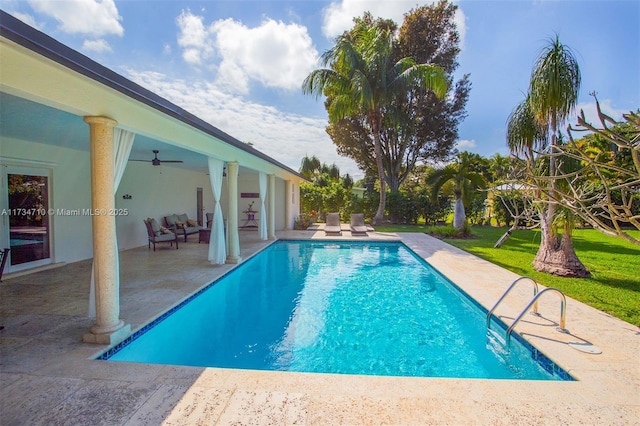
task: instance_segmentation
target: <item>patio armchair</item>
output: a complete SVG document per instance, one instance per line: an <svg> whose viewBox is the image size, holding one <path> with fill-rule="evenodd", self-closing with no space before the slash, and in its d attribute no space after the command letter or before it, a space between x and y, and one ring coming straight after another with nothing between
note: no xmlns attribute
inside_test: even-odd
<svg viewBox="0 0 640 426"><path fill-rule="evenodd" d="M176 244L176 249L178 249L178 238L177 234L170 229L159 225L157 221L153 218L149 218L144 220L148 235L148 246L150 249L152 242L154 253L156 249L155 247L156 243L165 242L169 242L172 247L174 240Z"/></svg>
<svg viewBox="0 0 640 426"><path fill-rule="evenodd" d="M213 213L206 213L206 227L207 229L211 229L212 224L213 220Z"/></svg>
<svg viewBox="0 0 640 426"><path fill-rule="evenodd" d="M364 214L360 213L356 214L351 214L351 218L350 225L351 234L354 235L367 236L367 227L364 222Z"/></svg>
<svg viewBox="0 0 640 426"><path fill-rule="evenodd" d="M324 227L325 235L341 235L340 217L340 213L326 213L326 222Z"/></svg>
<svg viewBox="0 0 640 426"><path fill-rule="evenodd" d="M202 227L197 224L194 220L189 219L187 214L179 214L181 215L172 214L164 217L165 226L171 229L175 229L176 235L184 235L184 241L187 242L187 236L193 234L198 234Z"/></svg>

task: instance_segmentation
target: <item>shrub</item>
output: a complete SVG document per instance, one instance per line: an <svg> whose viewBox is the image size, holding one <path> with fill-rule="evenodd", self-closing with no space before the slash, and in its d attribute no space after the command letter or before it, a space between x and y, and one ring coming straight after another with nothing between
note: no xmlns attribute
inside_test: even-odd
<svg viewBox="0 0 640 426"><path fill-rule="evenodd" d="M314 223L314 219L311 215L302 213L304 214L301 214L297 217L296 218L294 222L294 229L297 230L305 230Z"/></svg>
<svg viewBox="0 0 640 426"><path fill-rule="evenodd" d="M426 225L433 225L439 222L444 222L452 210L451 208L451 204L447 196L439 195L435 204L426 192L419 195L418 200L418 213L424 217Z"/></svg>
<svg viewBox="0 0 640 426"><path fill-rule="evenodd" d="M388 215L392 223L411 224L416 224L419 217L419 212L412 194L401 191L397 191L395 192L390 192L387 196L387 200L386 207Z"/></svg>
<svg viewBox="0 0 640 426"><path fill-rule="evenodd" d="M439 226L430 228L428 234L440 239L449 238L469 238L473 237L470 226L466 221L464 226L462 229L457 229L452 226Z"/></svg>

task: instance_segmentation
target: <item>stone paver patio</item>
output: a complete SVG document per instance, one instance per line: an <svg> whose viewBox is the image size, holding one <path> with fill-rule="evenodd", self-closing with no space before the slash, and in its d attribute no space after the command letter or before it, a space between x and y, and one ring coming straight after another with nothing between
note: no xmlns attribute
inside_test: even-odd
<svg viewBox="0 0 640 426"><path fill-rule="evenodd" d="M531 316L518 325L517 332L579 380L572 382L385 377L200 368L98 361L91 358L106 347L81 343L82 335L93 323L86 315L91 261L83 261L23 276L6 276L0 286L0 382L0 421L1 425L72 425L313 424L479 424L542 424L627 425L640 424L640 329L569 298L567 308L567 335L556 331L559 314L559 301L553 297L541 299L540 318ZM121 252L121 317L136 329L236 265L210 266L206 260L206 245L197 243L197 235L177 250L163 247L154 252L144 247ZM382 239L401 240L481 304L489 309L516 276L512 273L423 234L371 234L354 239ZM531 297L531 288L522 285L496 313L509 323ZM258 240L255 232L241 232L242 255L244 260L270 243ZM285 231L277 234L280 239L324 238L323 231ZM593 344L603 351L598 355L580 352L568 346L569 342ZM347 231L339 239L351 238Z"/></svg>

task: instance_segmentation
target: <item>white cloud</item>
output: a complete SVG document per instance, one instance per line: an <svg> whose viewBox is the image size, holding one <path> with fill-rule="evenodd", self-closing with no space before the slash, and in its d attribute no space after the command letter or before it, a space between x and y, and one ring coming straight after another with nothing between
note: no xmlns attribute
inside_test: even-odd
<svg viewBox="0 0 640 426"><path fill-rule="evenodd" d="M157 94L164 97L243 142L252 142L255 148L297 171L304 155L315 155L323 162L336 164L343 174L348 173L357 180L363 176L352 160L338 155L334 145L324 129L327 123L325 119L311 118L295 114L284 113L276 108L245 100L221 90L216 84L202 80L198 81L171 80L161 73L127 70L128 77Z"/></svg>
<svg viewBox="0 0 640 426"><path fill-rule="evenodd" d="M299 88L303 79L316 67L318 59L318 53L313 44L306 27L296 24L288 24L270 19L266 19L257 27L251 28L231 19L214 22L211 29L216 34L218 54L222 57L222 65L229 63L233 65L229 68L236 70L242 70L248 78L258 81L267 87L273 87L291 90Z"/></svg>
<svg viewBox="0 0 640 426"><path fill-rule="evenodd" d="M391 19L401 26L404 19L404 14L417 6L422 5L434 4L436 1L425 1L419 2L408 0L340 0L332 2L324 11L323 16L322 32L326 37L333 38L341 34L353 26L353 18L362 16L364 12L369 11L376 18ZM457 25L460 36L461 44L464 44L464 40L466 32L465 15L459 6L454 19Z"/></svg>
<svg viewBox="0 0 640 426"><path fill-rule="evenodd" d="M90 35L96 37L101 37L107 35L123 36L124 30L120 22L122 18L119 14L115 4L113 0L69 0L61 1L39 0L29 0L29 3L34 10L54 18L59 22L61 31L68 33Z"/></svg>
<svg viewBox="0 0 640 426"><path fill-rule="evenodd" d="M595 100L588 102L582 102L577 105L575 115L568 120L566 124L571 124L575 129L577 122L577 117L582 109L585 115L586 121L599 128L602 127L597 112ZM600 99L599 101L602 112L617 121L623 121L622 114L630 111L612 107L612 99Z"/></svg>
<svg viewBox="0 0 640 426"><path fill-rule="evenodd" d="M240 93L248 93L250 81L256 81L267 87L289 90L298 90L305 76L317 66L318 54L309 35L306 27L294 23L288 24L266 18L258 27L250 28L241 22L231 19L218 20L206 27L201 16L194 15L188 11L183 11L178 20L178 45L183 48L182 56L185 61L193 65L217 65L217 82L231 92Z"/></svg>
<svg viewBox="0 0 640 426"><path fill-rule="evenodd" d="M183 48L182 58L188 63L193 65L197 65L201 64L203 60L207 59L213 54L213 43L211 35L204 25L203 21L203 17L195 15L188 11L183 11L177 19L177 23L179 28L178 45Z"/></svg>
<svg viewBox="0 0 640 426"><path fill-rule="evenodd" d="M100 53L105 52L111 52L112 50L109 44L103 39L99 39L95 40L85 40L81 49L87 51L92 51Z"/></svg>
<svg viewBox="0 0 640 426"><path fill-rule="evenodd" d="M465 151L470 150L476 147L476 141L474 140L469 140L463 139L456 142L456 148L460 151Z"/></svg>

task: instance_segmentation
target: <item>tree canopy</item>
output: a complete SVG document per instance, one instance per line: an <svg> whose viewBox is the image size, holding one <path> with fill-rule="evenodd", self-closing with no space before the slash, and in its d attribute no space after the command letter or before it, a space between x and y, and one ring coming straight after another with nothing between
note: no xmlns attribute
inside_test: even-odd
<svg viewBox="0 0 640 426"><path fill-rule="evenodd" d="M420 63L429 63L441 67L444 71L449 88L445 97L437 97L434 92L419 86L411 87L406 96L394 97L393 103L382 109L380 140L384 178L392 192L397 190L418 162L446 160L452 153L458 134L457 127L466 115L465 107L471 86L468 74L454 84L453 74L458 67L457 56L459 52L459 35L453 19L458 7L443 0L434 5L418 7L407 14L392 47L394 58L409 57ZM336 145L339 153L354 159L360 168L370 175L377 174L374 154L374 142L368 129L367 118L363 113L329 123L327 131ZM397 29L396 24L388 20L374 20L370 14L365 14L363 18L357 18L352 34L359 26L366 25L393 30Z"/></svg>
<svg viewBox="0 0 640 426"><path fill-rule="evenodd" d="M382 25L374 25L364 20L359 20L351 32L346 32L336 40L336 45L322 55L322 64L326 67L312 71L304 81L302 87L304 93L327 96L326 105L330 123L335 123L348 118L361 117L366 124L367 134L373 139L373 151L380 184L380 200L378 210L373 220L374 224L381 223L385 209L386 191L381 142L381 133L386 125L398 125L403 119L398 113L392 121L388 119L392 111L396 113L401 112L393 105L397 99L406 98L409 92L416 87L432 91L439 97L443 97L447 91L447 80L442 68L430 64L418 63L412 58L406 56L396 60L394 56L394 37L391 29Z"/></svg>

